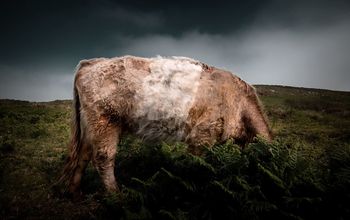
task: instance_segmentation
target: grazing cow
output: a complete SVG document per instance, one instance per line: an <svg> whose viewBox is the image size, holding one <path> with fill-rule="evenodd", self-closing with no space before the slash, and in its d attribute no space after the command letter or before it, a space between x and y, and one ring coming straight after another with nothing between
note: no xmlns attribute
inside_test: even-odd
<svg viewBox="0 0 350 220"><path fill-rule="evenodd" d="M118 191L114 173L115 157L117 151L116 146L120 140L121 134L125 132L131 132L146 141L153 141L160 140L168 142L182 141L188 144L190 153L199 154L202 146L208 146L225 141L230 138L243 145L252 140L254 136L260 135L270 140L271 134L254 89L239 78L231 73L185 57L155 58L144 58L129 56L108 59L102 58L81 61L77 68L74 84L74 116L70 149L70 155L61 179L69 182L69 192L76 193L79 187L82 175L91 158L101 177L105 186L108 191Z"/></svg>

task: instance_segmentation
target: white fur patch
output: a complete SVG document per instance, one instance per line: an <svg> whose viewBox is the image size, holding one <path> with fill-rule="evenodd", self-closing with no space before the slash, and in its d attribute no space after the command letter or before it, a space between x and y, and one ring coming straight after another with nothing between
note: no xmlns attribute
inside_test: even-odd
<svg viewBox="0 0 350 220"><path fill-rule="evenodd" d="M188 116L191 105L192 106L198 87L200 75L202 71L202 67L193 60L182 57L164 58L158 57L151 59L150 69L151 71L148 76L144 78L141 89L136 96L137 107L136 112L137 122L139 126L137 133L145 139L151 140L156 139L172 141L177 141L183 139L184 124Z"/></svg>

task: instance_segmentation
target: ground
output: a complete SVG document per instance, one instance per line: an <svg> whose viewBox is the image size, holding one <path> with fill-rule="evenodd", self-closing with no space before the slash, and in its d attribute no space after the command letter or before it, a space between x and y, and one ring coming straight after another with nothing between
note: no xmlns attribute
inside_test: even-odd
<svg viewBox="0 0 350 220"><path fill-rule="evenodd" d="M171 145L143 146L140 142L132 137L125 137L119 149L116 165L116 175L123 193L119 195L105 195L97 173L90 164L84 177L82 186L85 197L76 203L63 196L54 184L62 169L67 155L67 145L69 140L71 111L71 100L38 103L10 100L0 100L0 219L78 219L125 218L142 219L160 218L164 219L179 218L187 219L198 212L186 205L168 204L166 198L179 198L180 204L193 204L199 196L219 189L224 192L222 197L213 197L224 207L233 200L222 200L225 196L239 192L244 198L234 200L244 207L248 204L255 204L256 212L265 214L257 215L260 219L277 215L277 209L295 218L309 218L308 214L301 213L300 208L307 200L309 205L304 205L306 211L323 214L322 207L333 202L332 195L342 195L342 199L338 199L335 208L329 208L330 213L339 219L349 217L348 202L350 175L350 93L313 89L258 85L256 88L270 122L277 143L272 146L260 140L255 144L242 151L234 145L216 146L203 157L188 157L183 144ZM291 199L304 198L297 208L292 208L288 205L279 207L278 202L282 197ZM294 162L294 155L300 155L298 160L307 162L306 170L311 171L307 179L304 171L297 171L298 162ZM235 173L226 174L228 164L236 159L241 161L234 166L243 166ZM300 182L314 189L321 189L313 195L301 194ZM295 171L290 181L286 170L281 171L274 167L282 164ZM239 189L232 186L232 178L245 183L246 188ZM169 196L163 186L173 186L177 191ZM256 185L260 186L263 199L253 194ZM287 151L285 162L269 161L282 158L273 153L281 155ZM268 197L275 194L278 187L282 188L281 198ZM215 212L208 212L203 218L209 219L219 215ZM271 155L267 151L262 153L256 150L266 148L273 149ZM266 203L261 207L252 202L257 199ZM232 157L232 161L220 159L223 155ZM231 213L232 209L223 209L220 214ZM247 213L235 213L240 217L250 217ZM253 180L246 175L256 175L257 180ZM193 171L201 176L185 174ZM191 197L184 196L187 191L192 192ZM209 205L205 202L198 210ZM155 203L164 199L163 205ZM149 200L150 194L157 200ZM181 183L184 188L179 187L176 182ZM281 147L282 151L273 147ZM276 187L269 189L274 183Z"/></svg>

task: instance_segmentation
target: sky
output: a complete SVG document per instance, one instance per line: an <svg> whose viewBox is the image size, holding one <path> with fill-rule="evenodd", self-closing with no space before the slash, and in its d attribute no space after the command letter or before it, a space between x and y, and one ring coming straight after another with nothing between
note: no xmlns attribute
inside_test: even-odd
<svg viewBox="0 0 350 220"><path fill-rule="evenodd" d="M180 0L176 1L154 0L51 0L0 0L0 98L36 101L47 101L61 99L71 99L75 66L83 59L129 55L152 57L159 55L164 56L187 56L217 67L231 71L250 84L286 85L290 86L350 91L350 1L344 0L287 0L203 1Z"/></svg>

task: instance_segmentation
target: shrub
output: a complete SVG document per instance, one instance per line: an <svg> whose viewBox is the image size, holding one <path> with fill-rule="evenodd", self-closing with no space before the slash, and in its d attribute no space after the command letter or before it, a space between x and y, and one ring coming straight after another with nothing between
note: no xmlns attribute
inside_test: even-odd
<svg viewBox="0 0 350 220"><path fill-rule="evenodd" d="M278 140L272 143L268 143L261 139L257 139L243 149L229 141L222 145L218 145L206 150L202 157L194 156L185 152L183 145L162 145L143 147L132 147L133 154L127 154L127 148L120 151L117 166L117 177L122 186L122 200L107 200L108 207L121 218L144 219L217 219L221 218L256 219L280 218L287 219L309 219L324 216L326 211L322 208L327 206L330 201L328 197L329 193L326 189L327 181L320 181L318 170L306 160L296 147L284 143ZM344 216L348 208L342 206L342 210L337 209L339 217ZM331 212L336 211L327 209Z"/></svg>

